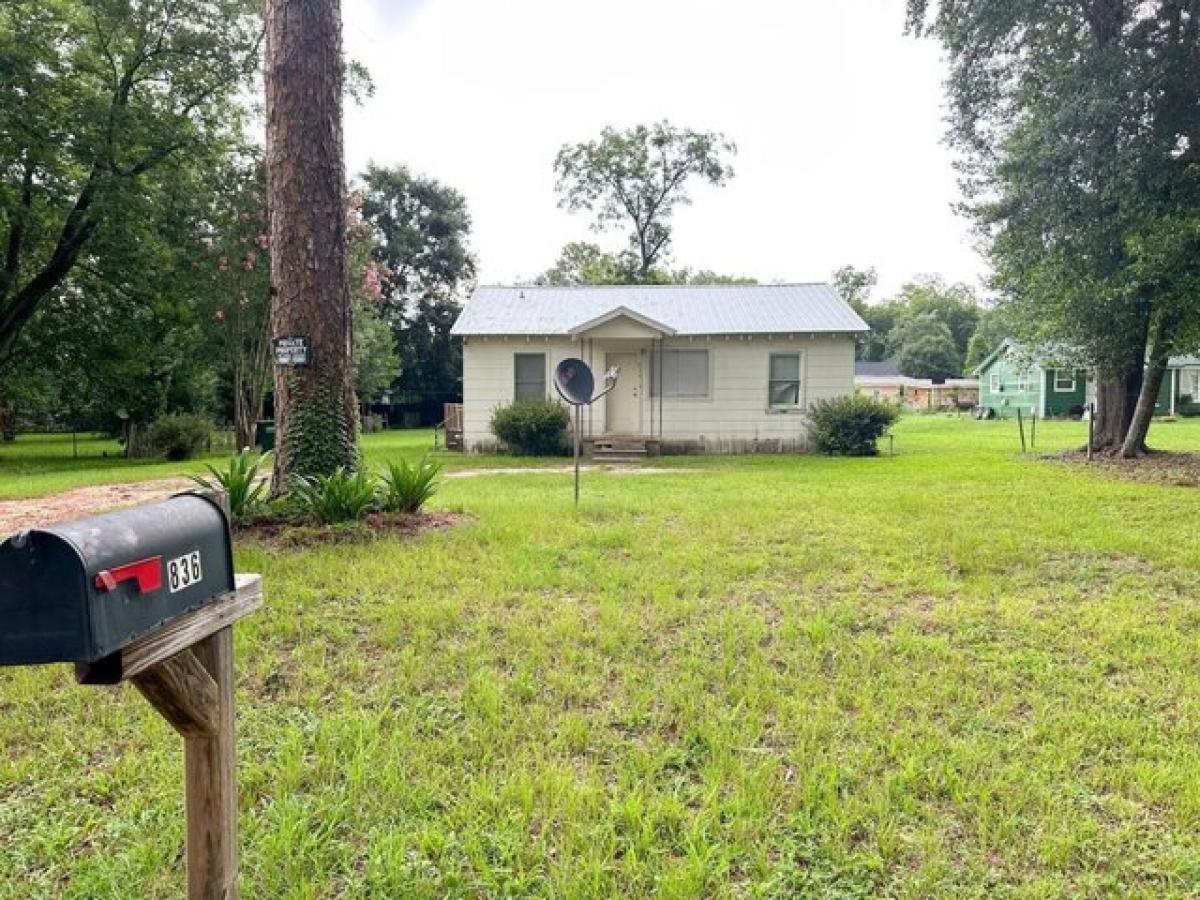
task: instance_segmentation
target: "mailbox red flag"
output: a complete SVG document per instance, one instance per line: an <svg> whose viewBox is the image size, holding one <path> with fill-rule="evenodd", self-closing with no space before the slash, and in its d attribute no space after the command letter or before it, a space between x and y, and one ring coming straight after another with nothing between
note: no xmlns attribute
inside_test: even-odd
<svg viewBox="0 0 1200 900"><path fill-rule="evenodd" d="M132 580L136 582L137 592L142 593L152 592L161 589L163 582L162 556L155 556L150 558L111 569L102 570L95 576L95 588L109 592L114 591L119 583Z"/></svg>

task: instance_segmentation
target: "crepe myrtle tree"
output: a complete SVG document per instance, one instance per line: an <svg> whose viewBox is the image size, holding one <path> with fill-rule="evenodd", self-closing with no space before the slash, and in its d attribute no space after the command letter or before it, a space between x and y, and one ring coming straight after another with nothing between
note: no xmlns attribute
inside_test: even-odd
<svg viewBox="0 0 1200 900"><path fill-rule="evenodd" d="M665 120L652 125L639 125L623 131L607 126L595 140L565 145L559 150L554 163L560 206L571 211L587 210L595 216L593 227L598 231L621 226L630 228L629 242L635 261L634 278L643 282L667 254L672 236L672 215L678 206L691 204L689 186L696 181L722 187L735 174L728 158L736 154L736 146L721 134L678 127Z"/></svg>

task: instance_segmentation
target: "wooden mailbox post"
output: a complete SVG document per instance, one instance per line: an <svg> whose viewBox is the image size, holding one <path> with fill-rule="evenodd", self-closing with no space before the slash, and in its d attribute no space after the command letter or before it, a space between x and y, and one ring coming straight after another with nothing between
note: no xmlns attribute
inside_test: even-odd
<svg viewBox="0 0 1200 900"><path fill-rule="evenodd" d="M0 665L33 665L74 661L78 683L112 685L129 680L184 739L188 893L190 900L235 900L238 894L234 717L233 624L263 605L261 576L236 574L228 507L223 493L188 492L160 501L20 532L0 543Z"/></svg>
<svg viewBox="0 0 1200 900"><path fill-rule="evenodd" d="M189 900L235 900L238 896L237 812L234 707L233 624L263 605L263 589L260 575L237 575L236 589L144 636L115 653L93 663L76 663L76 680L81 684L115 684L129 680L184 739L187 879Z"/></svg>

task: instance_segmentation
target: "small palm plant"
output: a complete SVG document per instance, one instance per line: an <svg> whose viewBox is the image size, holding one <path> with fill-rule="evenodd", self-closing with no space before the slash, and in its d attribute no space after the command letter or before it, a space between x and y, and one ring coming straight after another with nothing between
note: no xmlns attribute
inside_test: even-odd
<svg viewBox="0 0 1200 900"><path fill-rule="evenodd" d="M382 475L384 488L382 502L383 508L389 512L410 514L418 511L438 489L438 479L441 472L441 465L435 461L423 457L415 466L406 460L388 462L386 471Z"/></svg>
<svg viewBox="0 0 1200 900"><path fill-rule="evenodd" d="M293 480L290 496L294 504L303 512L313 516L324 524L362 520L374 508L377 499L378 487L375 477L364 468L352 473L341 467L328 476L298 476Z"/></svg>
<svg viewBox="0 0 1200 900"><path fill-rule="evenodd" d="M256 454L249 448L244 448L241 452L231 458L226 468L219 470L210 465L206 466L212 476L212 480L201 476L190 476L192 481L207 490L223 492L228 499L230 514L235 521L243 520L257 509L264 501L268 485L267 479L259 477L259 470L270 454Z"/></svg>

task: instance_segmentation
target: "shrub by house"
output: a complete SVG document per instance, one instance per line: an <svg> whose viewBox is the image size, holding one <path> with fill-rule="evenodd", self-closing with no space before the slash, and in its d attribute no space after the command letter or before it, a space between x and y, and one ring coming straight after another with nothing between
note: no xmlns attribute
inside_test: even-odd
<svg viewBox="0 0 1200 900"><path fill-rule="evenodd" d="M511 451L526 455L539 456L557 455L565 451L567 444L567 430L569 422L569 412L562 404L547 400L522 400L497 409L491 418L491 431Z"/></svg>
<svg viewBox="0 0 1200 900"><path fill-rule="evenodd" d="M861 395L850 395L845 397L816 401L809 410L812 438L817 449L826 453L849 456L869 456L877 454L877 441L898 416L895 406Z"/></svg>

